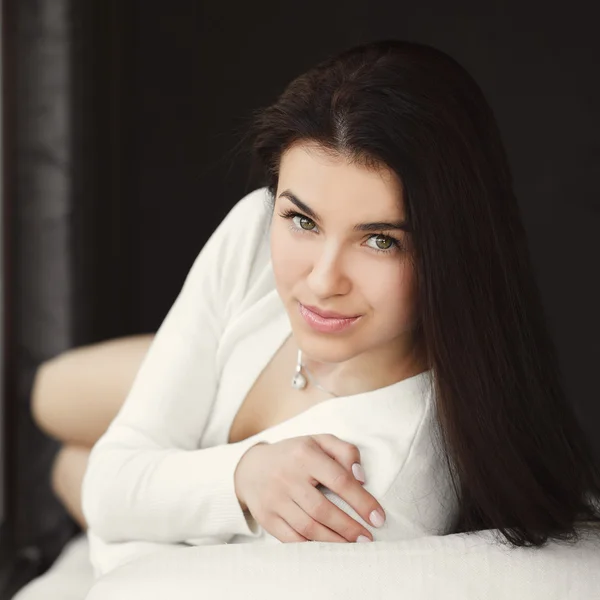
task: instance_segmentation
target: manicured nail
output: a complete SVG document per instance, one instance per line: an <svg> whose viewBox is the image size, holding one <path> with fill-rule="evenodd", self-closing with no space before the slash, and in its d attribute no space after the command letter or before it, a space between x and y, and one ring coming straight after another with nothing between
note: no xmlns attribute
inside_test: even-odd
<svg viewBox="0 0 600 600"><path fill-rule="evenodd" d="M357 542L360 543L371 542L371 541L368 537L361 535L359 535L357 539Z"/></svg>
<svg viewBox="0 0 600 600"><path fill-rule="evenodd" d="M375 510L371 512L370 516L370 520L374 527L380 527L384 525L385 520L383 516L379 511Z"/></svg>
<svg viewBox="0 0 600 600"><path fill-rule="evenodd" d="M352 471L356 479L360 481L360 482L364 484L365 482L365 475L364 471L362 467L359 463L354 463L352 466Z"/></svg>

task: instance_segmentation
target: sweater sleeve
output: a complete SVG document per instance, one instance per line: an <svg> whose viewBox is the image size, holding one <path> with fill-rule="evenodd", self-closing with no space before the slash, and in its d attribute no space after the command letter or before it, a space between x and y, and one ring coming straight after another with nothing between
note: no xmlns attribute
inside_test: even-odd
<svg viewBox="0 0 600 600"><path fill-rule="evenodd" d="M252 219L257 220L256 207L247 196L234 206L209 239L196 259L177 298L158 331L119 413L92 449L82 486L82 508L92 536L106 543L139 541L163 544L191 541L207 538L223 542L238 534L257 537L260 533L243 512L235 494L233 473L242 455L261 440L253 438L236 443L202 449L197 449L214 400L217 385L216 356L219 339L232 307L242 296L247 278L242 271L249 264L258 233L252 234Z"/></svg>

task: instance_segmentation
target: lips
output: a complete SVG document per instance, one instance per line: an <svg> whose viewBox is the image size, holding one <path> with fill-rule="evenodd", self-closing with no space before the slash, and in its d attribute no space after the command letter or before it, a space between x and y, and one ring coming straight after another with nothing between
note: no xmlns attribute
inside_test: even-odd
<svg viewBox="0 0 600 600"><path fill-rule="evenodd" d="M297 304L300 314L308 326L319 333L330 334L337 334L355 327L355 324L361 320L361 316L349 317L345 315L332 317L325 317L315 311L319 310L317 307L310 308L298 302ZM336 313L329 311L323 311L328 315L340 315L340 313Z"/></svg>
<svg viewBox="0 0 600 600"><path fill-rule="evenodd" d="M324 318L339 319L353 319L361 315L346 315L339 313L331 311L327 311L313 306L304 304L304 306L312 312Z"/></svg>

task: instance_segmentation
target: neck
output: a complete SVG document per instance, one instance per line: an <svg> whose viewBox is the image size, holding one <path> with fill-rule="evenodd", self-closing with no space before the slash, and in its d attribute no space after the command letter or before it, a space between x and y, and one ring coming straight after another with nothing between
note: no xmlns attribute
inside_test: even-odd
<svg viewBox="0 0 600 600"><path fill-rule="evenodd" d="M419 374L428 368L423 352L411 347L402 351L398 347L393 351L376 351L359 355L340 363L329 363L316 360L303 352L303 364L322 387L339 396L346 396L363 393L391 385L397 382Z"/></svg>

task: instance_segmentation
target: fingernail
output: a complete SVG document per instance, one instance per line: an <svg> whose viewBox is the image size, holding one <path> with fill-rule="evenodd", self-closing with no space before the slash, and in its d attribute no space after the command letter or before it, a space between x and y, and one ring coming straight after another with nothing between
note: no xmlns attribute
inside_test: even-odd
<svg viewBox="0 0 600 600"><path fill-rule="evenodd" d="M359 543L370 542L372 541L367 537L362 535L359 535L356 541Z"/></svg>
<svg viewBox="0 0 600 600"><path fill-rule="evenodd" d="M352 471L356 479L360 481L361 483L365 483L365 475L364 471L362 467L359 463L354 463L352 466Z"/></svg>
<svg viewBox="0 0 600 600"><path fill-rule="evenodd" d="M379 511L375 510L371 512L370 516L370 520L374 527L380 527L384 524L385 520L383 516Z"/></svg>

